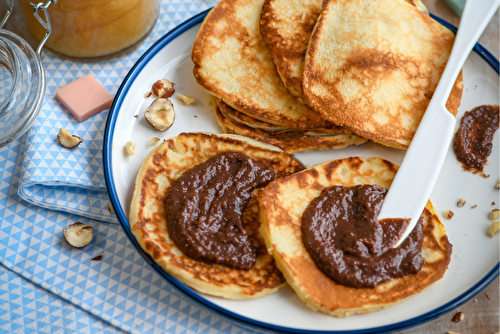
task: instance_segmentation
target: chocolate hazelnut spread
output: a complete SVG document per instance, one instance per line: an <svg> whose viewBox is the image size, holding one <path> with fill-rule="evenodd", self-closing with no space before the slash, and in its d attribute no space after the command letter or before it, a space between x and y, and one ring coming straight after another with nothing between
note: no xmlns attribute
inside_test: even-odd
<svg viewBox="0 0 500 334"><path fill-rule="evenodd" d="M483 169L492 150L494 134L499 127L499 106L484 105L475 108L465 113L461 120L461 124L454 137L453 144L454 151L459 162L461 162L464 170L469 171L475 174L479 174L484 177L489 177L483 173Z"/></svg>
<svg viewBox="0 0 500 334"><path fill-rule="evenodd" d="M275 170L265 162L254 160L240 153L226 152L215 156L187 171L172 184L166 197L167 229L169 234L178 248L188 256L194 259L210 263L216 263L237 269L251 269L254 265L257 253L256 247L252 244L252 240L243 223L243 216L245 209L250 202L253 191L257 188L263 187L276 178Z"/></svg>
<svg viewBox="0 0 500 334"><path fill-rule="evenodd" d="M398 248L391 248L408 224L405 219L386 219L380 224L377 219L385 194L386 190L376 185L360 185L355 187L334 186L324 189L320 195L311 202L304 212L302 219L302 236L303 242L311 257L320 270L333 281L346 286L358 288L372 288L383 282L419 272L423 264L421 253L423 238L421 219L407 239Z"/></svg>

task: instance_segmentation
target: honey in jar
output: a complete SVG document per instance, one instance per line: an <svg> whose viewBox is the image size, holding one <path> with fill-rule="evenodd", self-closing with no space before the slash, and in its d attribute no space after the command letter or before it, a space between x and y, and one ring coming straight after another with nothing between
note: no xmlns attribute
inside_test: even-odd
<svg viewBox="0 0 500 334"><path fill-rule="evenodd" d="M131 49L146 37L152 29L158 17L160 7L159 0L59 0L50 6L48 10L52 31L45 46L56 53L73 59L83 61L105 59L121 54ZM34 0L23 0L27 27L33 36L40 41L45 34L45 30L33 15L33 9L28 4Z"/></svg>

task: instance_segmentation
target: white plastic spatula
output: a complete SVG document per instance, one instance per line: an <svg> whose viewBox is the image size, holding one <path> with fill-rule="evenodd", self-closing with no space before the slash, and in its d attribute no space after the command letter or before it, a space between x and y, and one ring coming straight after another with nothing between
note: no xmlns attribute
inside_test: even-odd
<svg viewBox="0 0 500 334"><path fill-rule="evenodd" d="M407 151L403 161L389 189L384 201L378 219L396 218L411 219L408 227L393 247L397 247L410 233L417 223L437 180L454 133L455 117L444 107L456 79L469 54L496 10L499 6L500 0L467 0L461 19L452 51L448 62L426 111Z"/></svg>

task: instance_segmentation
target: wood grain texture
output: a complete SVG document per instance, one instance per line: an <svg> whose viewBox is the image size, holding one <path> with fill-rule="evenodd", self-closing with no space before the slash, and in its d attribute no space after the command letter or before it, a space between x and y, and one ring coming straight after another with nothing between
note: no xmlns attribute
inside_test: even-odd
<svg viewBox="0 0 500 334"><path fill-rule="evenodd" d="M407 330L396 332L400 334L418 334L422 333L431 334L445 334L449 331L464 334L494 334L500 330L499 319L499 279L497 278L486 288L466 303L448 313L443 315L437 319ZM452 319L457 312L462 312L464 316L463 320L459 322L453 322Z"/></svg>
<svg viewBox="0 0 500 334"><path fill-rule="evenodd" d="M445 334L449 331L464 334L470 333L479 334L492 334L500 331L499 292L499 279L497 278L487 287L466 303L446 314L436 319L419 326L403 331L395 332L399 334L416 334L420 333L437 334ZM25 25L21 5L21 1L15 1L15 7L12 15L7 22L4 28L16 33L28 41L28 42L34 49L38 44L29 34ZM485 47L498 59L500 54L499 43L499 12L497 11L480 39L480 43ZM460 19L442 0L422 0L430 12L446 20L457 27ZM464 320L458 323L452 322L453 316L460 311L464 314ZM0 13L5 13L5 5L3 1L0 1Z"/></svg>

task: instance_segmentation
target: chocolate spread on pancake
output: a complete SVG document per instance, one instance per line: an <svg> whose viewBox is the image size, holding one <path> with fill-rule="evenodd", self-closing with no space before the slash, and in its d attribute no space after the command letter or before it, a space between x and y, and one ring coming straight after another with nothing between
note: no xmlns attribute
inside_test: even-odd
<svg viewBox="0 0 500 334"><path fill-rule="evenodd" d="M376 185L359 185L354 187L334 186L324 189L322 193L309 204L302 217L302 238L305 246L314 262L323 273L337 283L350 287L361 288L372 288L383 282L419 272L423 264L421 253L423 234L421 219L408 238L397 248L391 248L408 225L405 219L386 219L383 223L379 223L377 219L386 190Z"/></svg>
<svg viewBox="0 0 500 334"><path fill-rule="evenodd" d="M492 151L494 133L499 127L499 106L485 105L475 108L465 113L461 120L460 126L455 135L453 142L453 148L457 158L462 164L463 169L471 172L475 174L479 174L483 177L489 177L483 173L483 169L488 157Z"/></svg>
<svg viewBox="0 0 500 334"><path fill-rule="evenodd" d="M193 259L211 263L221 264L236 269L251 269L255 263L257 251L253 244L250 236L243 225L243 214L251 199L254 189L262 187L276 178L275 170L265 162L256 161L240 153L229 152L217 155L187 171L172 184L166 197L167 229L169 234L178 248L185 254Z"/></svg>

